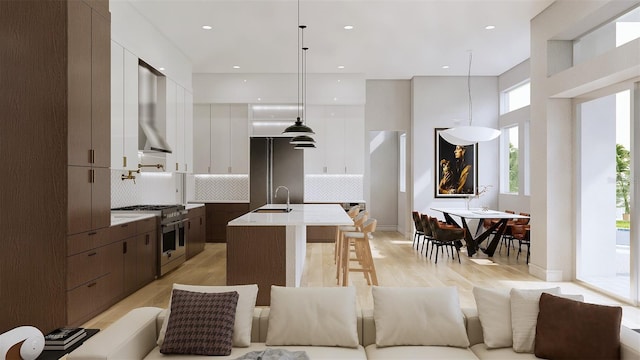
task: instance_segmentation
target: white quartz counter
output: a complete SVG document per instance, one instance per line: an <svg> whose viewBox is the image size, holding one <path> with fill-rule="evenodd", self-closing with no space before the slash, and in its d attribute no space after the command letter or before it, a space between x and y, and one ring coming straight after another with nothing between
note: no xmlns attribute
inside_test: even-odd
<svg viewBox="0 0 640 360"><path fill-rule="evenodd" d="M205 206L205 204L203 203L189 203L185 205L185 209L188 210L190 210L196 208Z"/></svg>
<svg viewBox="0 0 640 360"><path fill-rule="evenodd" d="M111 212L111 226L120 225L126 223L133 222L144 219L155 217L155 214L143 213L138 214Z"/></svg>
<svg viewBox="0 0 640 360"><path fill-rule="evenodd" d="M250 212L229 222L227 226L280 226L303 225L331 226L350 225L354 223L341 206L334 204L291 204L291 212L287 213L262 213ZM286 204L267 204L259 209L282 209L286 208Z"/></svg>

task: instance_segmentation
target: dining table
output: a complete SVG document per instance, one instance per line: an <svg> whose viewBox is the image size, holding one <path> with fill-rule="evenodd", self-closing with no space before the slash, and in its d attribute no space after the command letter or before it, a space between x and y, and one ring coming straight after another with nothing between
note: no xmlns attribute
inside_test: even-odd
<svg viewBox="0 0 640 360"><path fill-rule="evenodd" d="M465 239L468 256L472 256L480 250L490 257L494 255L496 249L507 229L509 220L530 218L528 216L481 208L431 208L432 210L443 213L445 219L447 223L465 229ZM478 220L479 222L475 234L470 231L468 224L468 220ZM482 231L484 219L495 219L491 226ZM489 244L484 248L479 247L486 239ZM495 234L491 240L487 240L491 234ZM461 225L455 218L454 217L460 218Z"/></svg>

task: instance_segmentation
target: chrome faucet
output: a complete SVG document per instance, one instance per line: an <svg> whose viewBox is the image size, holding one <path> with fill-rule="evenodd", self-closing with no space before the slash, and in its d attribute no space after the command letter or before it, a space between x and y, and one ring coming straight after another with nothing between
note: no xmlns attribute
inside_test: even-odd
<svg viewBox="0 0 640 360"><path fill-rule="evenodd" d="M285 186L278 186L275 191L275 198L279 197L278 196L278 191L282 188L286 190L287 194L287 204L286 211L287 213L290 212L290 202L289 189Z"/></svg>

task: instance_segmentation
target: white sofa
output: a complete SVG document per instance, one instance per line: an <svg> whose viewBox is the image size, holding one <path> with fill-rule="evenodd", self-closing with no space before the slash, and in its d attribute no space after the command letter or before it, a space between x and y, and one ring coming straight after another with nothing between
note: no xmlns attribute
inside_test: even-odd
<svg viewBox="0 0 640 360"><path fill-rule="evenodd" d="M358 310L357 323L358 336L360 345L356 348L329 347L323 346L280 346L274 347L292 351L305 350L310 359L372 359L501 359L537 359L533 354L516 353L510 348L488 349L483 342L483 335L480 320L475 309L463 308L467 333L471 346L466 348L439 346L393 346L380 348L376 346L376 331L373 310ZM208 356L182 355L165 355L160 353L156 341L164 319L165 309L151 307L144 307L133 310L110 326L88 340L79 348L67 356L68 360L90 360L107 359L128 360L143 359L147 360L158 359L212 359ZM233 359L241 356L250 351L265 350L270 308L254 308L254 313L251 334L251 346L244 348L234 347L230 356L214 357L222 359ZM625 360L640 359L640 334L622 326L620 337L622 345L621 358Z"/></svg>

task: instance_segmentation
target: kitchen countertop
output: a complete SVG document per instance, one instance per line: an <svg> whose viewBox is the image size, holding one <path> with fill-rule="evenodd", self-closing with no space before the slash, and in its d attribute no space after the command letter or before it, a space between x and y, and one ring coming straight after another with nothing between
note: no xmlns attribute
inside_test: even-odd
<svg viewBox="0 0 640 360"><path fill-rule="evenodd" d="M288 213L260 213L250 212L235 219L229 222L227 226L276 226L299 225L325 225L330 226L351 225L354 223L341 206L336 204L291 204L292 211ZM287 206L284 204L266 204L259 209L282 209Z"/></svg>
<svg viewBox="0 0 640 360"><path fill-rule="evenodd" d="M190 210L196 208L205 206L205 204L203 203L189 203L185 205L185 209L188 210Z"/></svg>
<svg viewBox="0 0 640 360"><path fill-rule="evenodd" d="M138 214L111 212L111 226L115 226L144 219L151 218L155 217L155 214L143 213Z"/></svg>

